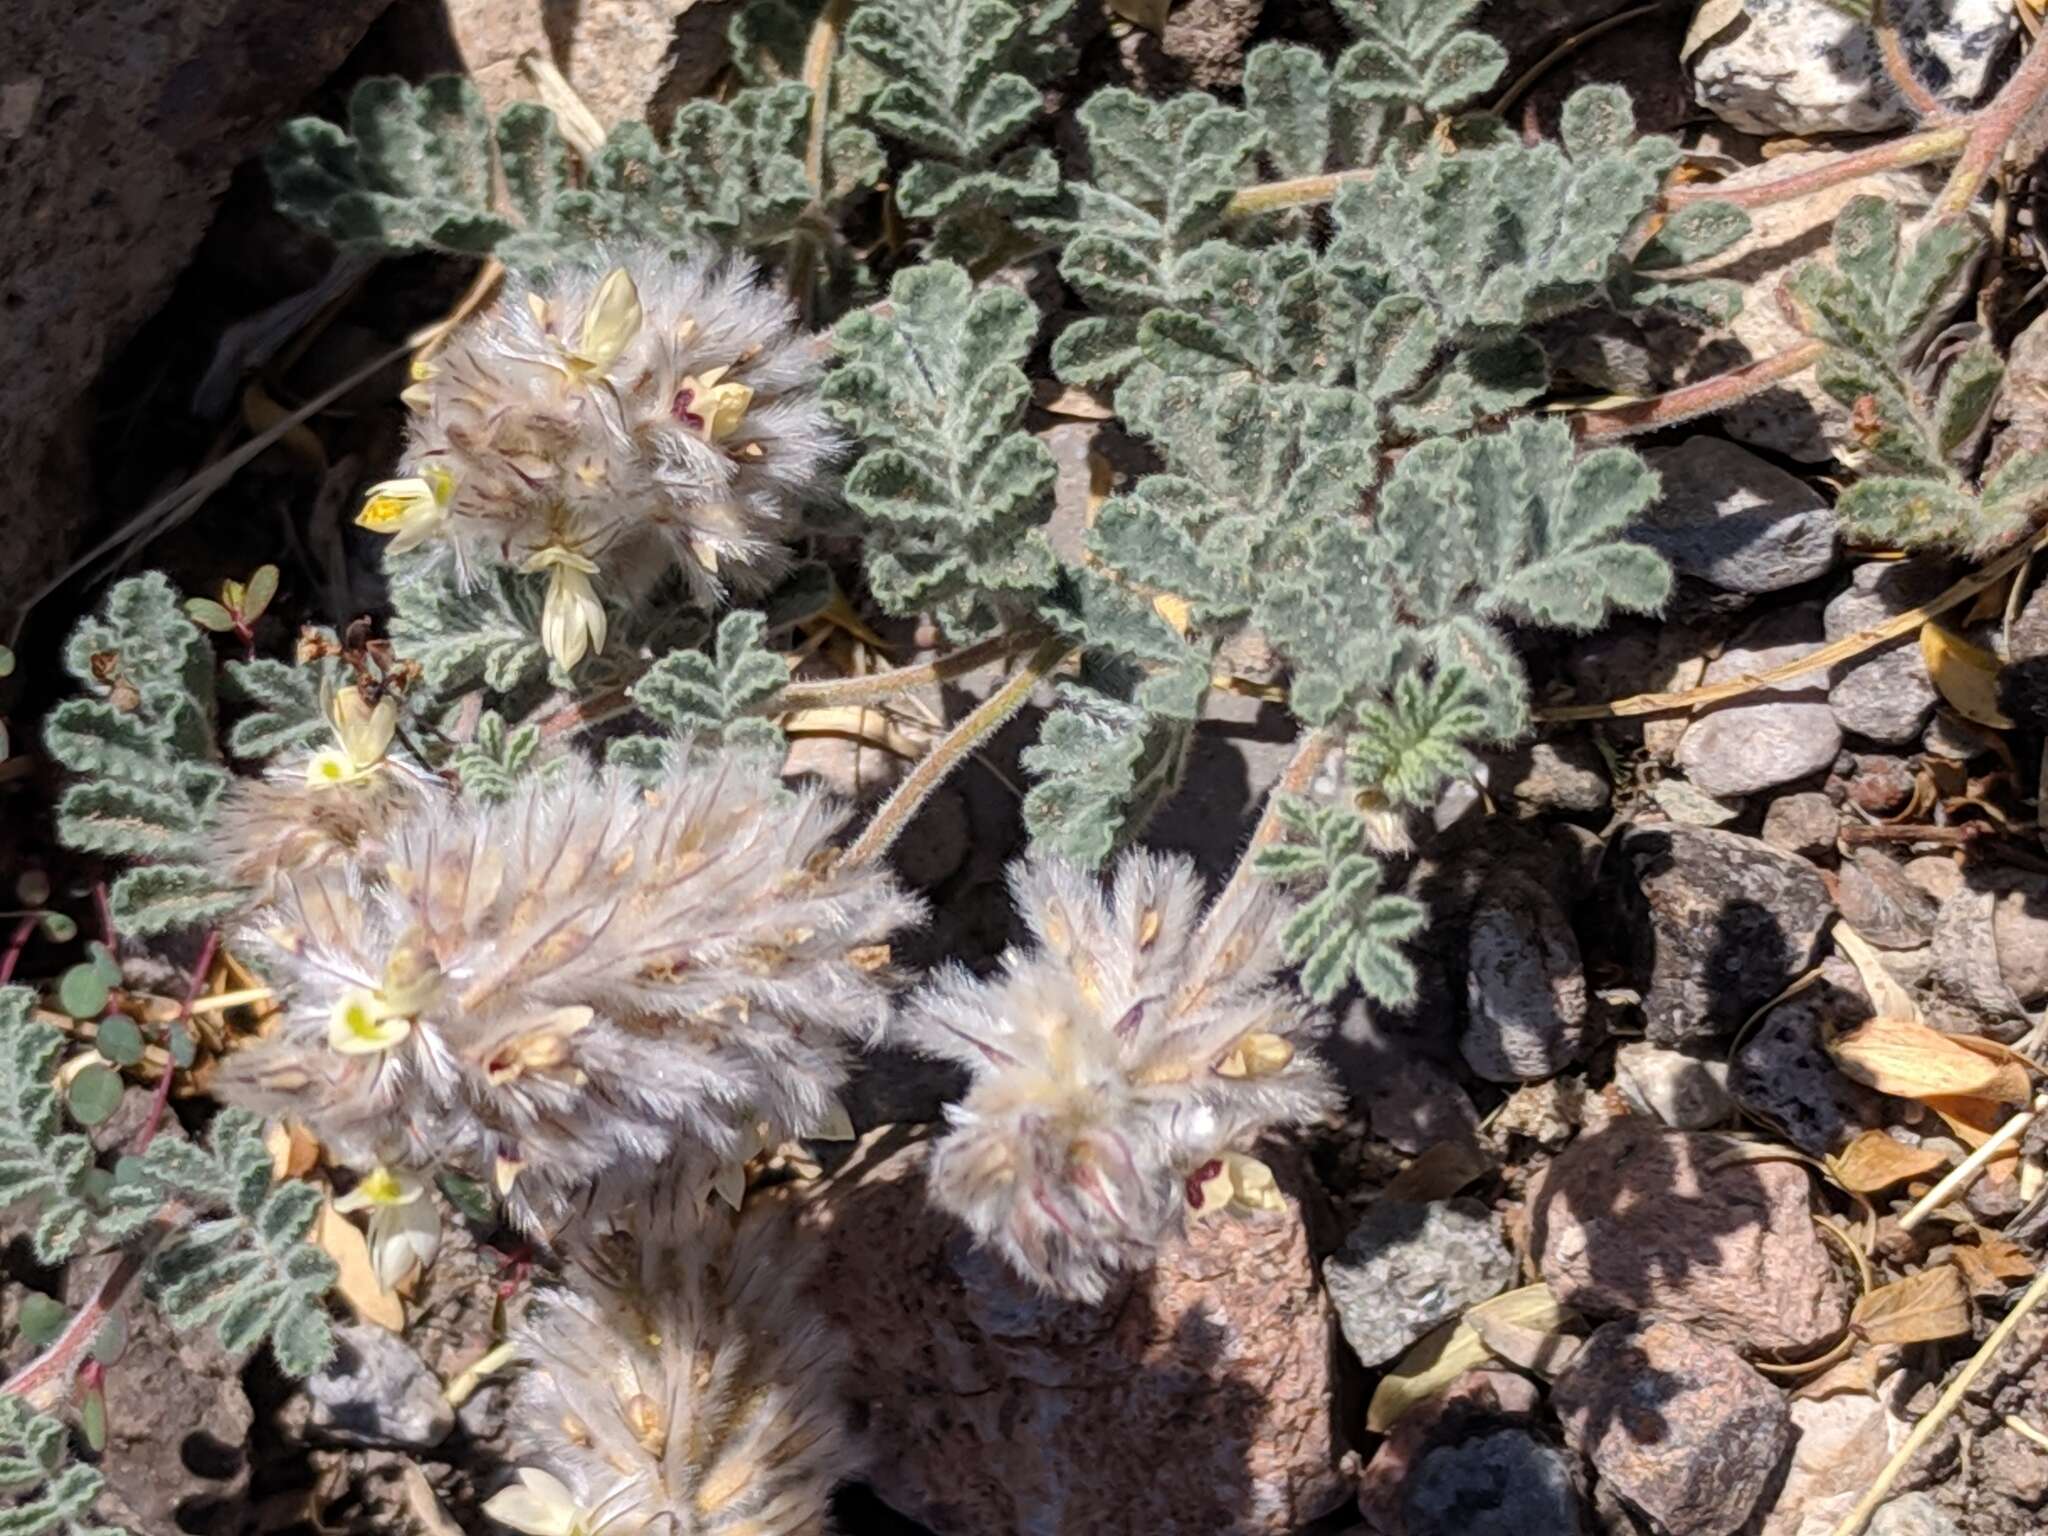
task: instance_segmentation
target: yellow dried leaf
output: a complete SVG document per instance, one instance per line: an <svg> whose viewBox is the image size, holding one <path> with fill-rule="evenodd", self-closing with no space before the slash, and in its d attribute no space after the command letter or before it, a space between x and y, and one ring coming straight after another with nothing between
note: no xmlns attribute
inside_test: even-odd
<svg viewBox="0 0 2048 1536"><path fill-rule="evenodd" d="M1910 1146L1881 1131L1871 1130L1860 1135L1830 1162L1833 1174L1843 1188L1854 1193L1873 1194L1910 1180L1928 1175L1947 1165L1948 1156L1940 1150L1922 1146Z"/></svg>
<svg viewBox="0 0 2048 1536"><path fill-rule="evenodd" d="M1479 1313L1481 1327L1494 1321L1539 1333L1559 1333L1574 1316L1562 1308L1548 1286L1541 1283L1505 1293L1473 1308L1463 1319L1443 1325L1411 1347L1380 1382L1367 1409L1367 1428L1374 1433L1385 1434L1411 1409L1441 1392L1466 1371L1496 1358L1470 1320Z"/></svg>
<svg viewBox="0 0 2048 1536"><path fill-rule="evenodd" d="M1033 384L1033 403L1051 415L1087 420L1111 420L1115 414L1113 405L1098 391L1071 385L1064 386L1053 380L1038 380Z"/></svg>
<svg viewBox="0 0 2048 1536"><path fill-rule="evenodd" d="M1938 1114L1960 1141L1972 1149L1980 1147L2012 1117L2006 1106L1992 1099L1978 1096L1931 1096L1921 1101ZM1984 1178L1991 1183L2001 1183L2015 1176L2021 1151L2016 1143L1999 1150L1985 1167Z"/></svg>
<svg viewBox="0 0 2048 1536"><path fill-rule="evenodd" d="M1990 1039L1965 1035L1951 1036L1958 1043L1998 1065L2000 1077L1981 1096L2003 1105L2025 1105L2032 1098L2032 1078L2025 1060L2009 1046Z"/></svg>
<svg viewBox="0 0 2048 1536"><path fill-rule="evenodd" d="M1828 1048L1838 1068L1848 1077L1879 1092L1918 1099L1942 1096L1976 1096L1988 1091L2000 1078L1999 1066L1926 1025L1905 1018L1878 1017L1829 1041Z"/></svg>
<svg viewBox="0 0 2048 1536"><path fill-rule="evenodd" d="M331 1198L323 1203L312 1233L312 1241L332 1258L339 1269L335 1289L360 1318L397 1333L404 1329L404 1306L396 1295L379 1284L371 1261L365 1233L334 1210Z"/></svg>
<svg viewBox="0 0 2048 1536"><path fill-rule="evenodd" d="M1868 1342L1884 1344L1905 1344L1946 1339L1969 1334L1972 1324L1969 1290L1962 1273L1951 1264L1936 1265L1871 1291L1859 1300L1852 1314L1852 1327Z"/></svg>
<svg viewBox="0 0 2048 1536"><path fill-rule="evenodd" d="M1157 35L1163 32L1172 0L1108 0L1108 7L1112 14L1129 21Z"/></svg>
<svg viewBox="0 0 2048 1536"><path fill-rule="evenodd" d="M1862 935L1839 918L1832 931L1834 942L1855 967L1866 992L1878 1016L1921 1021L1920 1011L1910 992L1883 964L1878 951Z"/></svg>
<svg viewBox="0 0 2048 1536"><path fill-rule="evenodd" d="M2001 664L1996 656L1930 620L1920 630L1921 651L1931 677L1946 702L1968 721L1995 729L2010 729L2014 723L1997 707L1997 685Z"/></svg>
<svg viewBox="0 0 2048 1536"><path fill-rule="evenodd" d="M244 422L252 433L260 436L275 427L290 414L271 397L260 384L252 383L245 388L241 401ZM278 439L291 454L314 472L324 473L329 465L324 445L316 433L302 422L283 430Z"/></svg>

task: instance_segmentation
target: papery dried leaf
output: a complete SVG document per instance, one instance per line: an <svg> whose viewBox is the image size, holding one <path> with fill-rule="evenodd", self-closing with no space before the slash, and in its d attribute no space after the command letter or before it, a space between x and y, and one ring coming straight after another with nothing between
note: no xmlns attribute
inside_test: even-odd
<svg viewBox="0 0 2048 1536"><path fill-rule="evenodd" d="M1930 675L1945 701L1968 721L1994 729L2011 729L2013 722L1998 706L1998 681L2001 665L1997 657L1930 620L1920 630L1920 647Z"/></svg>
<svg viewBox="0 0 2048 1536"><path fill-rule="evenodd" d="M1990 1039L1964 1035L1956 1035L1949 1038L2000 1066L2000 1075L1996 1083L1980 1096L2008 1105L2023 1105L2031 1100L2033 1080L2026 1061L2008 1045Z"/></svg>
<svg viewBox="0 0 2048 1536"><path fill-rule="evenodd" d="M1935 1172L1949 1162L1947 1154L1933 1147L1907 1145L1884 1132L1873 1130L1862 1133L1831 1161L1832 1173L1843 1188L1855 1193L1872 1194Z"/></svg>
<svg viewBox="0 0 2048 1536"><path fill-rule="evenodd" d="M1953 1038L1908 1018L1878 1017L1829 1041L1828 1049L1838 1068L1853 1080L1878 1091L1909 1098L1984 1094L2000 1080L1999 1065L1956 1043Z"/></svg>
<svg viewBox="0 0 2048 1536"><path fill-rule="evenodd" d="M1923 1100L1964 1144L1973 1149L1981 1146L2010 1119L2012 1113L2007 1106L1989 1098L1970 1096L1934 1096ZM1994 1184L2015 1177L2021 1151L2016 1143L1998 1151L1986 1166L1984 1177Z"/></svg>
<svg viewBox="0 0 2048 1536"><path fill-rule="evenodd" d="M1874 1397L1880 1380L1893 1368L1897 1352L1894 1347L1886 1346L1861 1350L1798 1387L1792 1397L1817 1400L1848 1393Z"/></svg>
<svg viewBox="0 0 2048 1536"><path fill-rule="evenodd" d="M397 1295L381 1286L372 1267L366 1235L346 1218L335 1211L330 1200L324 1203L310 1235L312 1242L334 1259L340 1272L333 1288L360 1318L395 1332L402 1332L405 1321L403 1305Z"/></svg>
<svg viewBox="0 0 2048 1536"><path fill-rule="evenodd" d="M1962 1272L1972 1293L1980 1296L2003 1295L2012 1283L2032 1278L2036 1271L2034 1263L2020 1247L1997 1233L1979 1228L1974 1243L1957 1243L1951 1251L1951 1261Z"/></svg>
<svg viewBox="0 0 2048 1536"><path fill-rule="evenodd" d="M1441 1392L1466 1371L1496 1358L1471 1321L1479 1313L1482 1326L1492 1321L1539 1333L1556 1333L1575 1316L1562 1307L1548 1286L1540 1283L1505 1293L1473 1308L1463 1319L1443 1325L1412 1346L1380 1381L1367 1409L1367 1429L1384 1434L1411 1409Z"/></svg>
<svg viewBox="0 0 2048 1536"><path fill-rule="evenodd" d="M1908 988L1889 972L1876 948L1845 921L1838 919L1832 931L1834 942L1855 967L1875 1011L1880 1017L1909 1019L1919 1023L1921 1013Z"/></svg>
<svg viewBox="0 0 2048 1536"><path fill-rule="evenodd" d="M1382 1198L1420 1202L1449 1198L1492 1170L1493 1164L1469 1139L1438 1142L1426 1149L1388 1183L1382 1192Z"/></svg>
<svg viewBox="0 0 2048 1536"><path fill-rule="evenodd" d="M1969 1288L1961 1271L1950 1264L1934 1266L1872 1291L1860 1299L1852 1314L1851 1325L1862 1337L1875 1343L1909 1344L1958 1337L1970 1333L1972 1322Z"/></svg>

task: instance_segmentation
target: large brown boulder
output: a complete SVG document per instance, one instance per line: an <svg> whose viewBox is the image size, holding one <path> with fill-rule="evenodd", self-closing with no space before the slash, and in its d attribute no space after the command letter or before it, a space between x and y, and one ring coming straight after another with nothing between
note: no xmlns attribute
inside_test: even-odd
<svg viewBox="0 0 2048 1536"><path fill-rule="evenodd" d="M0 532L9 556L0 562L0 617L11 611L73 555L95 515L87 450L93 386L107 358L160 306L205 232L233 171L343 60L388 0L10 0L0 7L0 338Z"/></svg>
<svg viewBox="0 0 2048 1536"><path fill-rule="evenodd" d="M1197 1225L1187 1243L1170 1245L1152 1272L1123 1281L1097 1306L1064 1303L1036 1291L925 1198L926 1144L918 1141L880 1158L863 1157L810 1204L807 1219L827 1248L818 1300L854 1350L853 1384L867 1440L870 1480L882 1500L943 1536L1027 1536L1039 1532L1182 1531L1284 1536L1346 1500L1333 1421L1332 1326L1299 1210Z"/></svg>

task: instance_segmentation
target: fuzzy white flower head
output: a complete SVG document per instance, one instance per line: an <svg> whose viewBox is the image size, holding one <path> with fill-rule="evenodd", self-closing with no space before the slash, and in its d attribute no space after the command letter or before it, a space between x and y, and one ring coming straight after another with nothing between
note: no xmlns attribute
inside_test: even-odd
<svg viewBox="0 0 2048 1536"><path fill-rule="evenodd" d="M377 770L337 779L317 770L319 755L286 755L259 777L237 779L225 793L209 828L205 862L228 884L248 889L256 901L269 901L283 878L351 860L375 860L384 834L420 805L422 787L416 770L386 757Z"/></svg>
<svg viewBox="0 0 2048 1536"><path fill-rule="evenodd" d="M1187 1214L1218 1202L1259 1209L1277 1203L1266 1171L1243 1151L1263 1130L1311 1121L1337 1102L1325 1071L1308 1048L1320 1020L1277 975L1284 965L1276 940L1283 900L1269 888L1248 883L1230 891L1204 919L1200 877L1186 860L1136 852L1120 861L1108 898L1088 874L1058 860L1032 860L1012 869L1011 891L1038 944L1006 953L1000 972L985 980L955 966L910 1000L903 1029L917 1047L966 1065L974 1080L933 1154L932 1196L1026 1275L1065 1297L1096 1301L1116 1270L1142 1267Z"/></svg>
<svg viewBox="0 0 2048 1536"><path fill-rule="evenodd" d="M920 913L883 870L842 871L825 856L845 813L820 797L788 794L756 767L730 760L682 768L645 791L631 777L572 764L496 807L429 801L388 833L377 868L346 863L283 879L245 946L292 999L280 1032L228 1060L219 1083L224 1096L265 1113L292 1112L352 1166L456 1167L505 1191L512 1214L533 1226L553 1223L601 1172L643 1178L685 1151L710 1168L735 1161L767 1127L771 1144L835 1124L849 1045L872 1038L885 1020L885 940Z"/></svg>
<svg viewBox="0 0 2048 1536"><path fill-rule="evenodd" d="M529 1367L514 1387L512 1420L523 1460L520 1482L486 1504L487 1514L531 1536L602 1532L607 1536L815 1536L825 1530L830 1491L854 1469L840 1400L842 1351L804 1296L810 1268L784 1209L758 1198L737 1218L672 1185L641 1204L621 1230L570 1233L571 1270L562 1286L542 1290L512 1338Z"/></svg>
<svg viewBox="0 0 2048 1536"><path fill-rule="evenodd" d="M404 394L415 413L400 478L374 487L358 521L412 545L445 541L467 568L488 560L549 573L550 650L560 662L603 647L602 594L642 588L664 569L678 568L704 601L766 590L785 568L799 504L815 487L839 445L815 386L822 358L787 301L743 263L636 248L601 254L595 266L565 269L530 287L513 280L498 303L456 332Z"/></svg>

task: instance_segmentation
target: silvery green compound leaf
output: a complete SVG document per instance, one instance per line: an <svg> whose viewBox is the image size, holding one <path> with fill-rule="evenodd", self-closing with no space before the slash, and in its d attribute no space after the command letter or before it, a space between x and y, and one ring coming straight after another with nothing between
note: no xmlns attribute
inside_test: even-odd
<svg viewBox="0 0 2048 1536"><path fill-rule="evenodd" d="M1959 461L1967 458L2003 379L2003 365L1988 344L1969 345L1938 366L1925 356L1929 336L1954 301L1962 275L1982 249L1982 236L1967 218L1940 218L1924 226L1910 243L1902 243L1898 208L1882 198L1862 195L1846 204L1834 225L1833 261L1809 261L1793 275L1787 289L1806 329L1827 346L1814 371L1818 384L1852 413L1853 449L1869 477L1848 488L1837 506L1844 525L1868 541L1978 553L1998 546L2036 510L2034 503L1991 490L1979 496Z"/></svg>
<svg viewBox="0 0 2048 1536"><path fill-rule="evenodd" d="M827 379L824 392L839 422L868 446L846 478L846 498L866 519L865 560L874 596L892 613L938 610L956 627L973 632L1034 603L1054 582L1059 567L1041 529L1051 513L1055 465L1046 446L1020 428L1030 389L1021 367L1039 325L1038 312L1024 295L1002 288L974 288L964 270L945 261L900 272L892 285L889 315L860 311L842 321L833 336L841 364Z"/></svg>
<svg viewBox="0 0 2048 1536"><path fill-rule="evenodd" d="M494 805L510 798L525 775L541 767L536 756L542 738L538 722L530 720L510 729L496 710L487 710L479 717L474 737L456 750L449 763L459 778L464 794L485 805Z"/></svg>
<svg viewBox="0 0 2048 1536"><path fill-rule="evenodd" d="M332 732L319 698L326 665L292 665L265 657L228 662L225 669L232 695L259 706L237 719L227 732L226 749L237 758L265 760L292 749L324 744Z"/></svg>
<svg viewBox="0 0 2048 1536"><path fill-rule="evenodd" d="M1058 703L1045 720L1036 742L1022 753L1022 763L1038 780L1024 797L1023 815L1033 848L1062 857L1083 868L1098 869L1136 834L1152 811L1177 789L1191 735L1191 722L1170 720L1093 689L1062 683Z"/></svg>
<svg viewBox="0 0 2048 1536"><path fill-rule="evenodd" d="M1246 176L1261 135L1253 117L1197 92L1156 103L1117 87L1093 94L1075 114L1088 141L1093 180L1069 183L1067 205L1055 214L1023 220L1027 227L1064 245L1060 274L1097 314L1069 325L1053 345L1053 366L1070 383L1101 383L1119 377L1138 361L1136 322L1147 310L1178 304L1192 276L1184 267L1199 246L1222 232L1224 211Z"/></svg>
<svg viewBox="0 0 2048 1536"><path fill-rule="evenodd" d="M61 1419L36 1412L21 1396L0 1396L0 1532L8 1536L128 1536L125 1531L95 1522L92 1512L105 1484L97 1468L70 1460L70 1434Z"/></svg>
<svg viewBox="0 0 2048 1536"><path fill-rule="evenodd" d="M1073 8L1071 0L1053 0L1022 8L1005 0L899 0L857 10L847 25L846 47L869 64L883 83L862 108L871 125L922 157L901 175L897 185L898 206L910 218L934 221L933 252L967 261L986 255L1001 243L1009 216L1046 206L1060 192L1059 170L1049 150L1016 142L1042 116L1041 84L1066 62L1056 40Z"/></svg>
<svg viewBox="0 0 2048 1536"><path fill-rule="evenodd" d="M1259 871L1281 884L1310 886L1315 892L1292 916L1279 936L1285 957L1302 965L1301 987L1314 1000L1327 1003L1354 980L1368 996L1385 1007L1400 1008L1413 1000L1417 982L1415 969L1400 947L1423 928L1425 910L1411 898L1382 891L1382 872L1363 817L1343 806L1317 806L1290 796L1279 806L1285 825L1300 841L1282 842L1256 855Z"/></svg>
<svg viewBox="0 0 2048 1536"><path fill-rule="evenodd" d="M213 740L214 657L205 633L187 616L166 577L151 573L121 581L110 590L100 616L83 619L66 644L66 667L93 696L66 700L49 715L44 738L53 759L81 778L66 788L57 805L59 839L77 850L156 861L118 877L109 896L124 927L142 936L207 922L232 909L236 898L197 869L210 816L228 782Z"/></svg>
<svg viewBox="0 0 2048 1536"><path fill-rule="evenodd" d="M230 1108L216 1116L202 1144L166 1136L153 1140L144 1160L148 1174L201 1217L178 1230L152 1258L147 1281L173 1327L182 1331L213 1322L224 1348L238 1354L268 1341L280 1368L295 1378L310 1375L332 1357L334 1345L323 1302L338 1273L332 1258L305 1242L321 1209L321 1191L302 1181L273 1182L271 1158L257 1118Z"/></svg>
<svg viewBox="0 0 2048 1536"><path fill-rule="evenodd" d="M495 254L515 268L532 271L577 257L601 241L659 242L674 247L711 238L765 250L789 240L813 200L803 160L810 92L794 81L743 88L726 101L692 100L677 113L666 145L637 120L616 125L579 180L551 114L530 103L513 104L492 124L472 81L450 74L415 87L390 76L361 81L350 98L347 129L312 117L286 123L264 158L279 209L341 243L391 253L427 248L469 255ZM870 184L880 168L871 144L841 135L835 171L852 186ZM493 183L500 172L510 207L495 206Z"/></svg>
<svg viewBox="0 0 2048 1536"><path fill-rule="evenodd" d="M710 656L699 650L677 650L659 659L629 690L640 710L669 733L668 739L630 738L632 745L613 743L618 753L612 760L640 772L654 771L667 762L670 746L683 741L699 751L736 751L780 763L786 744L782 731L771 721L760 717L756 711L783 688L790 674L782 657L765 646L766 619L760 611L742 610L729 613L720 623Z"/></svg>

